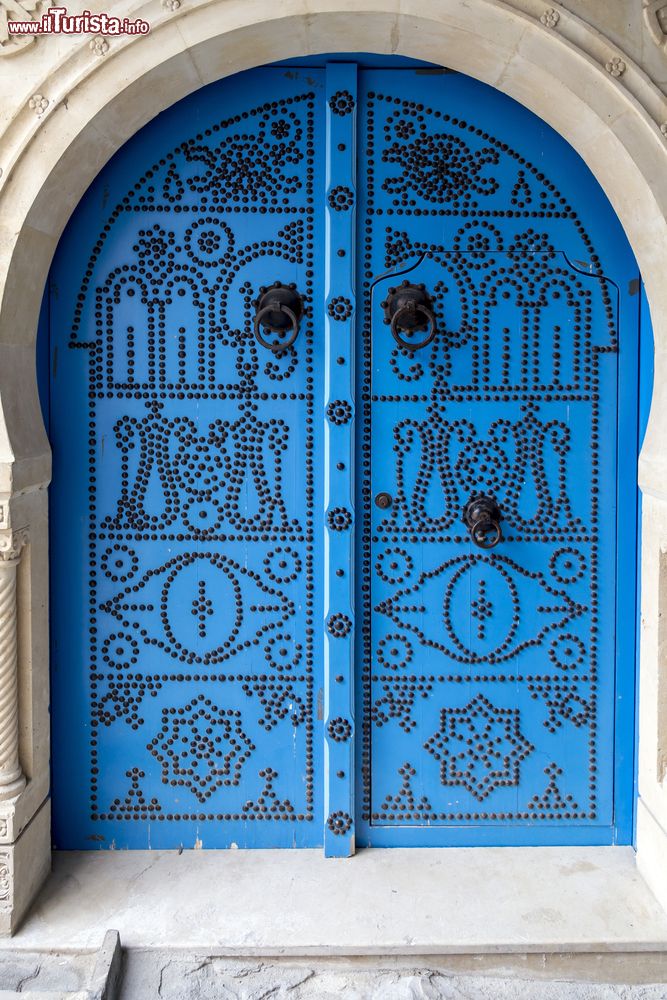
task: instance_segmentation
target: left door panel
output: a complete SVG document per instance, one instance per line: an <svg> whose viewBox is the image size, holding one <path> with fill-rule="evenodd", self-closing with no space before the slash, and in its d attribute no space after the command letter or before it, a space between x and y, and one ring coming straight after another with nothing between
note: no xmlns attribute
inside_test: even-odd
<svg viewBox="0 0 667 1000"><path fill-rule="evenodd" d="M50 416L54 464L51 511L54 840L57 848L312 847L322 844L321 729L322 650L320 589L322 484L319 464L323 373L321 311L311 308L324 294L313 248L323 243L323 212L315 199L324 182L323 71L261 70L207 87L151 122L113 158L88 191L60 243L51 281ZM277 355L256 341L252 326L259 289L274 282L295 283L305 300L305 315L293 347Z"/></svg>

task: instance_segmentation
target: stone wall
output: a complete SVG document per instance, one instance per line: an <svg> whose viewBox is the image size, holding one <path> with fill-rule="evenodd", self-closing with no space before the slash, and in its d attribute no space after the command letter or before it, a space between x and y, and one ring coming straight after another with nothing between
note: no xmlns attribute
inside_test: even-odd
<svg viewBox="0 0 667 1000"><path fill-rule="evenodd" d="M327 51L398 53L452 67L500 89L529 107L563 134L593 170L621 219L642 268L654 326L656 378L649 427L640 463L640 482L644 491L638 864L651 886L667 907L667 689L662 611L667 592L667 96L667 0L552 0L220 0L116 0L72 3L69 13L85 8L147 21L151 29L146 35L54 35L18 40L8 32L7 20L39 18L51 0L0 0L0 465L0 931L12 932L49 867L47 500L50 459L37 396L34 346L39 305L54 248L73 208L100 167L138 129L167 106L213 80L272 60Z"/></svg>

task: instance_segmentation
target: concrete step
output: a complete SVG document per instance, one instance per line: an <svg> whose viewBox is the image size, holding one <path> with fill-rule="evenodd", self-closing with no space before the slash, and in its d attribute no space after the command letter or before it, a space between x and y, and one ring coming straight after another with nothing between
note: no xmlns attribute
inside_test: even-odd
<svg viewBox="0 0 667 1000"><path fill-rule="evenodd" d="M72 951L27 951L11 949L11 945L0 950L0 1000L10 1000L19 996L24 1000L118 1000L122 958L120 936L116 930L110 930L105 933L101 946L96 950Z"/></svg>
<svg viewBox="0 0 667 1000"><path fill-rule="evenodd" d="M357 959L339 960L247 960L176 954L172 952L153 953L128 952L120 1000L230 1000L666 1000L667 983L635 984L549 978L549 973L533 980L530 969L500 967L501 963L488 975L463 971L450 961L444 964L428 959L422 964ZM605 975L622 974L622 965L612 962Z"/></svg>
<svg viewBox="0 0 667 1000"><path fill-rule="evenodd" d="M98 952L28 952L5 949L0 960L0 1000L166 1000L341 1000L479 1000L667 1000L667 953L644 953L641 968L634 954L450 955L424 957L421 961L401 956L330 958L285 958L219 957L175 950L130 949L121 955L119 934L110 930Z"/></svg>
<svg viewBox="0 0 667 1000"><path fill-rule="evenodd" d="M16 1000L17 996L25 1000L90 1000L90 991L84 990L73 992L60 990L56 991L51 990L45 991L32 990L17 992L13 990L0 990L0 1000Z"/></svg>

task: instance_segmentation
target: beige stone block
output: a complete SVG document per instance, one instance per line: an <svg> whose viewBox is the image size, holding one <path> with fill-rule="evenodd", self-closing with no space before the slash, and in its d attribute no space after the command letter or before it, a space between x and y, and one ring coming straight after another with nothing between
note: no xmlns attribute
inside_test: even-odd
<svg viewBox="0 0 667 1000"><path fill-rule="evenodd" d="M9 429L9 438L14 461L29 457L33 463L39 458L44 471L39 479L34 479L32 485L47 481L50 449L44 428L38 396L35 369L34 344L18 345L4 345L0 338L0 390L2 394L4 415ZM41 288L33 291L38 306L43 294L43 283ZM20 488L14 470L13 489ZM26 341L30 333L26 329Z"/></svg>
<svg viewBox="0 0 667 1000"><path fill-rule="evenodd" d="M91 80L70 94L71 107L81 121L93 121L98 132L102 134L117 148L160 112L201 86L201 81L175 22L165 25L125 46L115 59L104 57Z"/></svg>
<svg viewBox="0 0 667 1000"><path fill-rule="evenodd" d="M0 527L6 527L6 514L12 489L12 467L14 456L9 435L9 431L0 394Z"/></svg>
<svg viewBox="0 0 667 1000"><path fill-rule="evenodd" d="M55 238L26 226L21 229L17 221L16 231L3 224L0 228L0 344L7 347L34 346L37 321L49 266L57 243ZM9 376L16 372L11 381L17 382L18 373L22 370L21 358L17 356L11 363L20 365L18 369L5 367L10 363L8 357L0 367L0 387L3 382L9 384ZM11 419L7 409L8 403L3 398L3 407L6 419ZM8 387L6 400L11 401L11 395Z"/></svg>
<svg viewBox="0 0 667 1000"><path fill-rule="evenodd" d="M310 17L307 22L307 43L309 52L344 51L362 51L370 49L374 52L382 54L395 52L402 53L402 47L400 43L401 20L391 11L387 13L370 12L360 23L346 11Z"/></svg>
<svg viewBox="0 0 667 1000"><path fill-rule="evenodd" d="M640 171L643 185L648 185L655 203L652 207L651 216L655 226L663 227L667 216L667 143L657 128L650 122L643 122L634 109L628 108L613 121L612 131L631 161ZM617 153L610 163L610 167L614 165L620 168L616 176L628 176L627 196L630 200L637 187L637 177L632 175L640 173L626 169L624 161ZM648 232L646 239L650 240L652 233Z"/></svg>
<svg viewBox="0 0 667 1000"><path fill-rule="evenodd" d="M10 182L8 194L15 188L20 194L11 206L17 217L25 214L25 224L34 230L58 239L87 187L118 147L92 123L83 125L79 122L77 131L69 111L62 104L45 125L39 146L45 150L39 154L39 176L36 170L32 184L23 184L16 177L16 183ZM66 132L63 126L66 122L70 127Z"/></svg>
<svg viewBox="0 0 667 1000"><path fill-rule="evenodd" d="M667 453L664 446L667 421L667 354L660 349L662 343L667 337L667 312L659 312L663 293L659 290L649 292L649 302L653 323L654 338L656 346L655 357L655 369L651 407L648 425L639 460L639 484L644 493L667 500Z"/></svg>
<svg viewBox="0 0 667 1000"><path fill-rule="evenodd" d="M604 134L608 127L596 111L588 106L572 88L565 74L555 79L551 70L527 60L525 55L519 52L510 59L498 83L499 88L542 118L555 129L579 152L584 144L593 144L598 136Z"/></svg>
<svg viewBox="0 0 667 1000"><path fill-rule="evenodd" d="M273 61L307 53L306 30L305 20L301 15L278 21L269 27L263 24L234 28L220 37L206 38L206 25L203 18L189 18L178 24L202 83L206 84L254 66L260 66Z"/></svg>
<svg viewBox="0 0 667 1000"><path fill-rule="evenodd" d="M19 677L19 754L23 771L29 781L19 800L19 830L23 827L47 795L49 786L50 733L49 698L49 641L48 618L49 583L48 568L48 500L46 487L21 494L12 501L13 515L18 524L26 525L28 530L28 542L22 553L17 582Z"/></svg>
<svg viewBox="0 0 667 1000"><path fill-rule="evenodd" d="M644 805L663 829L667 829L667 501L646 495L643 505L642 534L642 570L640 685L639 718L639 792Z"/></svg>
<svg viewBox="0 0 667 1000"><path fill-rule="evenodd" d="M50 870L51 864L50 835L50 802L47 801L14 844L0 848L0 935L5 936L14 933L23 919Z"/></svg>
<svg viewBox="0 0 667 1000"><path fill-rule="evenodd" d="M503 58L515 51L530 19L524 16L520 8L513 9L506 4L472 3L467 0L451 0L446 5L439 0L402 0L400 7L401 15L406 18L417 18L422 21L425 36L435 32L448 39L452 31L468 35L470 39L466 48L474 49L475 41L485 45L491 42ZM457 54L457 37L452 37L448 47L452 56Z"/></svg>
<svg viewBox="0 0 667 1000"><path fill-rule="evenodd" d="M667 830L660 825L650 811L641 797L638 802L637 821L637 865L640 873L663 908L667 911Z"/></svg>
<svg viewBox="0 0 667 1000"><path fill-rule="evenodd" d="M533 29L524 33L517 53L543 72L566 84L572 95L589 108L602 120L610 124L627 106L629 97L621 81L605 71L603 60L616 53L606 47L599 53L599 61L576 49L556 32L547 32L536 24ZM547 91L542 97L546 104L552 99Z"/></svg>
<svg viewBox="0 0 667 1000"><path fill-rule="evenodd" d="M398 22L399 31L396 51L403 55L420 58L466 74L491 85L496 85L513 53L515 42L512 37L506 47L500 40L497 44L485 36L475 34L468 28L459 24L430 23L414 16L402 16Z"/></svg>
<svg viewBox="0 0 667 1000"><path fill-rule="evenodd" d="M210 7L194 7L186 11L175 23L186 47L191 51L195 63L199 62L198 46L204 45L206 50L211 44L218 47L222 61L233 65L239 57L239 66L246 68L277 59L289 57L297 53L306 54L305 23L308 12L306 3L301 0L284 0L279 6L266 4L265 0L249 0L245 3L231 2L217 8L213 17ZM269 53L284 51L286 55L273 55ZM238 46L242 50L236 57Z"/></svg>

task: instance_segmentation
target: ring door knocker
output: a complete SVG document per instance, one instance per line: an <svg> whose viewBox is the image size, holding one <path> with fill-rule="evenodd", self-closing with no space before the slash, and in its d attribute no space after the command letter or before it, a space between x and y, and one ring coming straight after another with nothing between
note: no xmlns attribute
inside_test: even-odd
<svg viewBox="0 0 667 1000"><path fill-rule="evenodd" d="M494 548L503 538L500 523L502 516L501 510L495 500L491 497L482 494L471 497L463 510L462 519L468 529L472 541L479 547L485 549Z"/></svg>
<svg viewBox="0 0 667 1000"><path fill-rule="evenodd" d="M297 337L304 310L303 296L298 292L295 284L284 285L280 282L275 282L270 288L260 287L260 297L255 301L254 334L260 345L276 354L282 353L292 346ZM269 341L265 334L287 335L283 339Z"/></svg>
<svg viewBox="0 0 667 1000"><path fill-rule="evenodd" d="M437 331L432 301L423 284L415 285L406 280L397 288L389 288L387 298L381 305L385 313L384 323L389 325L395 341L402 348L411 352L424 348L432 342ZM412 334L422 330L426 330L426 336L420 341L404 340L401 334Z"/></svg>

